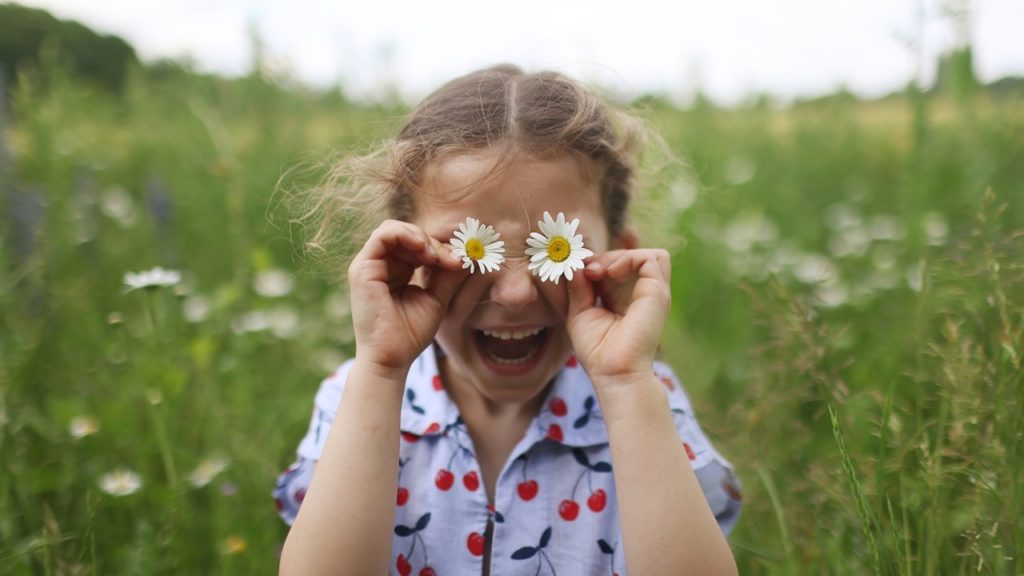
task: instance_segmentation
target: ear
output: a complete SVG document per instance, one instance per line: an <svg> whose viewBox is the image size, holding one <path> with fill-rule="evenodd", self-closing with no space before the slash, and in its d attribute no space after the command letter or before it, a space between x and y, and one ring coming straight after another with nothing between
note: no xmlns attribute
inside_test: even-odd
<svg viewBox="0 0 1024 576"><path fill-rule="evenodd" d="M639 247L639 239L635 231L629 228L624 228L612 242L612 249L635 249Z"/></svg>

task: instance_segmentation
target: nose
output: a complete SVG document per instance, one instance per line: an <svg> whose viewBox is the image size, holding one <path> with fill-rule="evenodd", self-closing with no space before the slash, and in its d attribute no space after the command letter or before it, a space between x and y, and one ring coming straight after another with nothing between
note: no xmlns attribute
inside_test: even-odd
<svg viewBox="0 0 1024 576"><path fill-rule="evenodd" d="M493 282L490 288L490 300L511 310L521 310L537 299L537 288L532 274L528 268L529 258L507 258L495 275Z"/></svg>

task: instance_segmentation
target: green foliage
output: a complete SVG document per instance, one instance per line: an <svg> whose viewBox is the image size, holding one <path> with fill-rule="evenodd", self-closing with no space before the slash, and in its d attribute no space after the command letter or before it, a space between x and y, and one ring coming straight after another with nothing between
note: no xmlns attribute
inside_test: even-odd
<svg viewBox="0 0 1024 576"><path fill-rule="evenodd" d="M6 75L8 81L16 80L18 70L38 68L42 59L49 58L64 66L72 76L83 79L112 90L119 90L123 87L130 67L137 63L135 51L129 44L119 37L111 35L100 35L78 22L58 20L47 11L6 3L0 5L0 73ZM46 51L53 52L47 56Z"/></svg>
<svg viewBox="0 0 1024 576"><path fill-rule="evenodd" d="M950 101L913 92L875 103L829 98L783 110L763 103L724 111L705 100L686 110L647 98L650 119L688 164L650 180L653 193L688 242L674 257L674 308L663 348L683 376L705 428L736 466L744 489L745 511L731 539L743 574L1017 574L1022 571L1024 458L1021 356L1024 346L1024 166L1024 118L1015 99ZM121 97L96 92L63 72L45 68L14 90L12 121L0 150L0 574L272 574L285 530L268 495L275 476L293 458L319 380L352 349L345 301L333 278L302 262L278 180L292 166L310 166L285 182L298 186L317 181L325 167L309 163L333 150L357 150L390 133L396 111L361 107L345 100L283 88L256 75L232 81L192 74L186 66L168 65L129 74ZM184 280L174 288L124 291L123 274L157 265L184 271ZM113 497L100 486L105 473L124 468L138 474L143 485L133 494ZM204 460L207 472L227 463L206 485L198 481ZM80 417L89 415L99 429L83 437Z"/></svg>

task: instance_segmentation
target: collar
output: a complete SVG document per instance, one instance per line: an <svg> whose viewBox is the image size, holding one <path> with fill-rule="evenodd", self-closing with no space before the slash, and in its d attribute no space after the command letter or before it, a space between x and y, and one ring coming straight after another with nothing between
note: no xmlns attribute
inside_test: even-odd
<svg viewBox="0 0 1024 576"><path fill-rule="evenodd" d="M573 447L584 447L608 443L608 435L591 381L575 358L571 357L567 364L556 376L555 380L524 438L529 445L546 440ZM452 428L464 426L458 408L447 393L440 375L437 361L440 350L432 343L414 362L407 379L400 420L400 429L407 438L445 434Z"/></svg>

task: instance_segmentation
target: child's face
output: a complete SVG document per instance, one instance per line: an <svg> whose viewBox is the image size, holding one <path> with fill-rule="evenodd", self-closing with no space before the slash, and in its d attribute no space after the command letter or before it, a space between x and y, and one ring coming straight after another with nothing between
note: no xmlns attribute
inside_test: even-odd
<svg viewBox="0 0 1024 576"><path fill-rule="evenodd" d="M506 169L481 181L495 160L494 152L482 151L435 161L424 170L422 188L415 198L416 212L413 222L439 241L448 242L460 223L470 216L494 227L505 243L505 261L497 272L470 275L454 298L435 338L446 354L446 378L463 393L479 393L485 401L497 403L521 403L534 400L573 353L565 325L567 310L567 283L542 282L527 269L526 240L546 211L554 215L563 211L568 219L578 218L586 247L599 254L609 249L607 226L600 204L599 184L578 160L568 154L545 159L519 155Z"/></svg>

